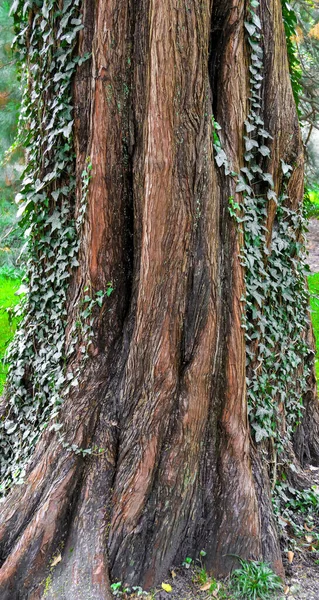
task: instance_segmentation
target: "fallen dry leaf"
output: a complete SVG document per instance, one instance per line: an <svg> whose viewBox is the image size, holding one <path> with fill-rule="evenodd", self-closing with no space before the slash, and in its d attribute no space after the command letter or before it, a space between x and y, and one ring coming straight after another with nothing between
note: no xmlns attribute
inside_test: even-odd
<svg viewBox="0 0 319 600"><path fill-rule="evenodd" d="M290 588L291 587L287 586L284 588L284 594L287 595L289 594Z"/></svg>
<svg viewBox="0 0 319 600"><path fill-rule="evenodd" d="M306 535L305 538L308 543L311 543L313 541L313 537L310 535Z"/></svg>
<svg viewBox="0 0 319 600"><path fill-rule="evenodd" d="M294 556L294 552L290 551L289 550L287 554L288 560L288 562L291 564L293 562Z"/></svg>
<svg viewBox="0 0 319 600"><path fill-rule="evenodd" d="M171 575L173 579L176 578L177 575L176 574L174 570L172 570L171 573Z"/></svg>
<svg viewBox="0 0 319 600"><path fill-rule="evenodd" d="M308 526L305 522L304 527L306 530L306 531L311 532L313 531L314 527L315 526L309 527Z"/></svg>
<svg viewBox="0 0 319 600"><path fill-rule="evenodd" d="M52 560L51 567L55 567L59 562L61 562L62 559L61 554L59 554Z"/></svg>
<svg viewBox="0 0 319 600"><path fill-rule="evenodd" d="M172 591L172 586L170 584L162 583L161 587L162 587L163 590L169 593Z"/></svg>
<svg viewBox="0 0 319 600"><path fill-rule="evenodd" d="M205 591L209 590L209 589L211 585L211 581L206 582L204 585L203 584L200 588L201 591Z"/></svg>

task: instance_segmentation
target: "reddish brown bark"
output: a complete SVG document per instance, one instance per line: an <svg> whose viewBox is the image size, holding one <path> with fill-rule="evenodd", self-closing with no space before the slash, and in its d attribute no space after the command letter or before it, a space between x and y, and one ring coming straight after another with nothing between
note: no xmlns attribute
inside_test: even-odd
<svg viewBox="0 0 319 600"><path fill-rule="evenodd" d="M82 370L80 388L66 399L60 419L66 439L83 447L96 446L104 452L84 459L64 450L54 433L46 433L38 445L24 486L13 490L2 510L0 590L1 600L41 599L52 558L59 552L63 558L52 571L52 581L45 597L63 600L109 600L109 576L148 588L160 581L170 565L205 548L208 568L218 575L228 573L236 561L233 555L270 561L279 573L283 573L277 533L272 514L268 473L250 439L245 390L245 342L242 322L244 275L239 259L240 235L228 211L228 197L234 194L234 182L214 166L211 124L212 109L224 132L226 150L236 171L243 163L242 134L248 106L248 57L244 33L245 5L243 0L197 0L193 3L171 0L159 4L156 0L83 0L84 30L80 33L79 52L92 51L92 59L79 67L74 84L75 136L78 188L87 157L93 162L88 209L81 242L80 265L70 288L69 325L75 320L76 302L87 285L94 291L102 289L112 280L114 292L97 315L89 360ZM291 201L295 206L302 198L302 148L290 84L279 0L270 0L261 10L264 34L266 75L263 114L273 138L271 171L279 188L280 157L297 165L291 183ZM269 229L276 215L273 205L269 209Z"/></svg>

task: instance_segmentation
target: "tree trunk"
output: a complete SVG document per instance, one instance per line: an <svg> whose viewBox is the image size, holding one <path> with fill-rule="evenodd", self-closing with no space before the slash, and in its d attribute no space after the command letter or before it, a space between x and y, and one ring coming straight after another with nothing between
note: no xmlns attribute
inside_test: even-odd
<svg viewBox="0 0 319 600"><path fill-rule="evenodd" d="M250 52L243 23L250 17L244 0L168 0L159 4L156 0L83 0L77 54L91 53L90 58L77 67L73 83L76 194L75 215L80 214L83 197L83 171L92 163L84 222L80 230L79 266L73 269L68 291L66 345L70 347L81 304L88 289L92 298L112 282L113 292L92 308L93 326L86 360L81 355L86 330L82 330L67 369L77 374L78 384L70 387L58 417L63 429L43 432L28 466L25 483L13 489L2 507L0 591L1 600L53 598L61 600L103 600L111 598L110 578L149 589L162 580L169 567L205 548L208 568L218 575L227 574L237 562L236 557L267 560L283 575L277 530L272 512L269 474L262 452L251 436L247 413L245 331L242 325L246 280L241 255L243 233L229 212L229 197L243 203L235 181L215 164L211 114L220 124L226 153L236 173L244 165L243 130L248 111ZM290 82L280 0L270 0L257 10L262 23L264 78L262 89L262 115L270 135L271 158L262 159L266 171L272 174L278 195L282 186L280 160L293 165L287 204L296 210L303 196L303 162L302 145ZM308 448L304 435L295 438L295 452L300 459L319 460L316 431ZM305 431L311 430L311 415L319 412L314 390L307 392ZM276 216L276 203L269 199L267 222L270 243ZM86 458L67 447L65 442L93 450ZM30 13L29 28L35 27L36 13Z"/></svg>

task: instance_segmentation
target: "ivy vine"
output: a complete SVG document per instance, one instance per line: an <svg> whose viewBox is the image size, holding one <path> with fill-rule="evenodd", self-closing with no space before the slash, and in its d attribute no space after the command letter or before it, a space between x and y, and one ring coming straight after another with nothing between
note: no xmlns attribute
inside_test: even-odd
<svg viewBox="0 0 319 600"><path fill-rule="evenodd" d="M250 53L250 87L249 110L245 124L244 147L244 165L238 174L233 172L222 145L218 124L213 120L213 133L216 164L225 169L225 174L233 176L236 183L236 192L242 194L242 204L234 203L234 197L229 198L229 212L241 228L243 240L240 258L245 274L245 286L243 327L245 327L247 367L247 396L249 417L252 431L256 444L270 438L276 449L279 454L302 418L303 410L302 398L307 388L309 348L304 337L307 327L309 297L305 284L307 268L304 235L307 225L301 204L296 211L288 208L288 182L293 168L282 160L282 180L280 197L276 195L272 174L264 169L265 161L270 158L269 140L273 138L266 129L261 114L262 104L261 89L263 78L263 49L261 43L261 23L258 14L259 0L250 0L245 26ZM276 203L276 213L270 240L267 225L269 203Z"/></svg>
<svg viewBox="0 0 319 600"><path fill-rule="evenodd" d="M86 170L83 175L82 203L76 220L75 215L75 157L72 132L73 122L72 91L72 79L76 69L88 56L78 57L75 52L78 33L82 27L79 10L80 0L14 0L12 8L16 31L15 46L18 53L22 71L26 72L26 86L20 120L20 134L27 152L28 159L21 190L18 196L20 223L25 229L26 243L26 273L23 290L27 292L21 307L22 321L7 354L9 369L5 395L8 401L6 416L0 423L0 449L1 495L5 495L12 484L22 484L26 467L36 443L52 417L56 416L62 403L62 390L65 383L66 344L67 290L72 270L78 266L79 232L84 216L88 182Z"/></svg>

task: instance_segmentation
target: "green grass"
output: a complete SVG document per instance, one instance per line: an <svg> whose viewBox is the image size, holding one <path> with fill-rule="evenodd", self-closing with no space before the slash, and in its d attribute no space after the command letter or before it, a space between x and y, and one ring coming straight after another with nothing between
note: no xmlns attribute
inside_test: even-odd
<svg viewBox="0 0 319 600"><path fill-rule="evenodd" d="M270 600L278 597L278 594L283 592L283 584L281 580L272 570L268 564L261 562L240 560L241 567L233 572L231 576L230 585L236 599L241 600Z"/></svg>
<svg viewBox="0 0 319 600"><path fill-rule="evenodd" d="M314 274L308 277L309 288L311 295L311 302L310 300L312 315L311 313L315 336L316 340L316 369L317 379L319 382L319 272Z"/></svg>
<svg viewBox="0 0 319 600"><path fill-rule="evenodd" d="M11 324L10 324L7 311L6 309L15 306L19 301L19 297L15 296L15 292L19 289L21 282L19 279L11 279L0 275L0 362L0 395L1 395L5 381L7 371L7 367L3 363L3 359L6 348L9 342L12 338L16 327L17 319L13 319Z"/></svg>
<svg viewBox="0 0 319 600"><path fill-rule="evenodd" d="M306 190L305 197L305 205L306 213L308 218L319 218L319 188L314 188L310 190Z"/></svg>

